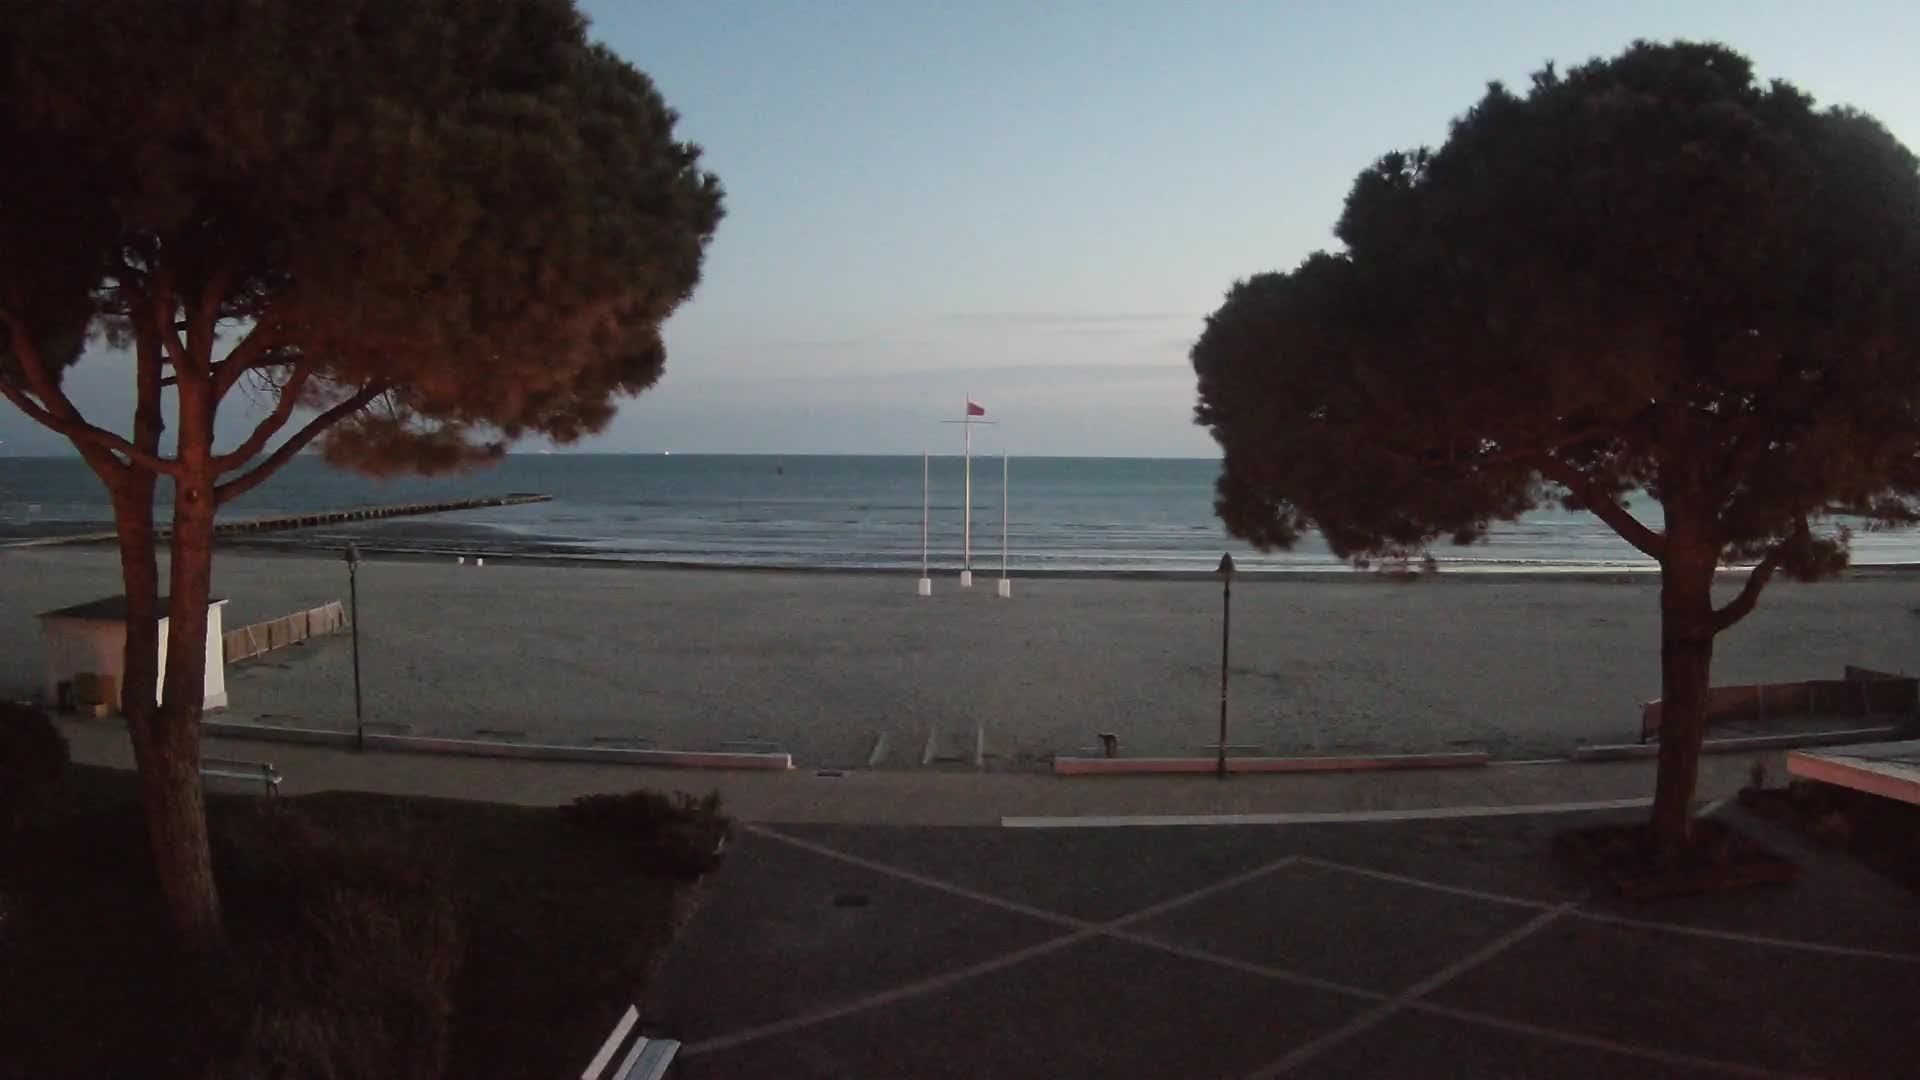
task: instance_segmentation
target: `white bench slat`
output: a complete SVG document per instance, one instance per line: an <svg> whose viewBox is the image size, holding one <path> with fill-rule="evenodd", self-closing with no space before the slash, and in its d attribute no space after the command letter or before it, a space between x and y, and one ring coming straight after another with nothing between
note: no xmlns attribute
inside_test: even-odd
<svg viewBox="0 0 1920 1080"><path fill-rule="evenodd" d="M616 1027L590 1062L581 1075L581 1080L599 1080L603 1071L638 1020L637 1008L630 1005Z"/></svg>
<svg viewBox="0 0 1920 1080"><path fill-rule="evenodd" d="M680 1047L680 1043L674 1040L650 1039L642 1036L636 1046L636 1059L633 1064L618 1075L614 1080L662 1080Z"/></svg>
<svg viewBox="0 0 1920 1080"><path fill-rule="evenodd" d="M268 794L275 794L283 778L271 763L212 758L203 758L198 772L204 778L229 779L261 783L266 787Z"/></svg>

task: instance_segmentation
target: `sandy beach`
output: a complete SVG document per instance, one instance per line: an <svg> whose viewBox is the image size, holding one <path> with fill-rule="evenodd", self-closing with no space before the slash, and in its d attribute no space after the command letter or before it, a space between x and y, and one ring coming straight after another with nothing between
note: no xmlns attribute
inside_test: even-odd
<svg viewBox="0 0 1920 1080"><path fill-rule="evenodd" d="M1038 767L1050 754L1095 747L1097 731L1117 733L1124 753L1191 753L1211 743L1217 718L1220 589L1214 580L1016 579L1012 601L941 578L931 601L915 597L910 576L719 571L375 560L361 567L360 598L367 721L422 733L688 748L786 749L805 767L865 767L881 739L880 767L921 767L931 737L935 758L970 763L977 726L984 728L987 768ZM1404 584L1357 573L1349 578L1243 578L1235 585L1231 741L1269 753L1485 749L1509 759L1563 754L1577 743L1632 740L1640 701L1658 695L1657 585L1653 579L1594 580L1454 574ZM1918 669L1920 575L1870 571L1822 585L1774 584L1753 616L1721 638L1714 675L1717 684L1836 677L1845 663L1893 671ZM0 549L0 695L26 698L39 690L43 659L34 613L117 592L117 561L103 548ZM347 639L341 635L229 667L230 718L348 729L353 694ZM216 563L216 593L229 598L229 628L347 597L346 569L337 559L225 550Z"/></svg>

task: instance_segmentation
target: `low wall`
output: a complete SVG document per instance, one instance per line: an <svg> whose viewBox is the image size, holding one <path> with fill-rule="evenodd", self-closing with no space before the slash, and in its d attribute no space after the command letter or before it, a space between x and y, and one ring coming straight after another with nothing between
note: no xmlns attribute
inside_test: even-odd
<svg viewBox="0 0 1920 1080"><path fill-rule="evenodd" d="M348 628L349 623L342 601L336 601L279 618L249 625L226 633L223 638L224 661L230 664L303 642L309 638L340 632Z"/></svg>
<svg viewBox="0 0 1920 1080"><path fill-rule="evenodd" d="M1842 679L1709 688L1707 699L1707 725L1737 721L1762 721L1792 716L1913 716L1920 708L1920 679L1848 666ZM1662 720L1663 704L1657 700L1642 704L1641 741L1657 736Z"/></svg>

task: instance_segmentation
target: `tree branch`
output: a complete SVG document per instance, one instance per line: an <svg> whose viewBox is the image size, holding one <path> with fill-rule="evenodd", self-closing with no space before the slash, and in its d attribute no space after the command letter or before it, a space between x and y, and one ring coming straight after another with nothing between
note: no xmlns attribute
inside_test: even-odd
<svg viewBox="0 0 1920 1080"><path fill-rule="evenodd" d="M178 303L173 292L173 274L164 267L149 276L146 294L153 318L153 329L163 348L162 354L175 370L175 378L195 372L186 345L179 332L183 323L178 316Z"/></svg>
<svg viewBox="0 0 1920 1080"><path fill-rule="evenodd" d="M293 458L327 428L362 408L389 389L389 384L377 383L363 388L352 396L319 415L252 469L215 488L217 504L223 505L261 483Z"/></svg>
<svg viewBox="0 0 1920 1080"><path fill-rule="evenodd" d="M214 271L203 285L195 302L186 306L186 318L176 323L176 331L185 329L187 354L198 371L211 373L213 364L212 355L216 325L220 304L232 275L228 267L224 265ZM220 400L217 393L213 400Z"/></svg>
<svg viewBox="0 0 1920 1080"><path fill-rule="evenodd" d="M1598 491L1593 483L1576 469L1558 459L1549 456L1538 459L1538 468L1542 474L1566 487L1598 517L1637 549L1657 560L1664 560L1667 544L1664 536L1651 530L1610 497Z"/></svg>
<svg viewBox="0 0 1920 1080"><path fill-rule="evenodd" d="M13 353L33 394L33 399L4 380L0 380L0 393L36 422L69 438L83 449L90 447L119 454L135 464L155 472L178 475L178 463L144 450L120 436L87 422L74 405L58 388L28 336L25 325L9 311L0 308L0 320L8 325Z"/></svg>
<svg viewBox="0 0 1920 1080"><path fill-rule="evenodd" d="M268 442L285 424L297 405L300 394L312 374L312 364L303 361L295 367L287 382L280 387L275 407L271 413L259 423L249 437L232 451L215 457L212 464L217 476L244 464L260 452Z"/></svg>
<svg viewBox="0 0 1920 1080"><path fill-rule="evenodd" d="M222 398L246 372L260 367L273 366L275 362L268 359L267 354L277 342L267 327L256 325L226 357L212 365L213 383L216 400Z"/></svg>
<svg viewBox="0 0 1920 1080"><path fill-rule="evenodd" d="M1750 572L1740 593L1726 605L1714 611L1711 626L1716 634L1732 626L1751 612L1755 606L1761 592L1783 560L1790 539L1776 544L1759 564Z"/></svg>

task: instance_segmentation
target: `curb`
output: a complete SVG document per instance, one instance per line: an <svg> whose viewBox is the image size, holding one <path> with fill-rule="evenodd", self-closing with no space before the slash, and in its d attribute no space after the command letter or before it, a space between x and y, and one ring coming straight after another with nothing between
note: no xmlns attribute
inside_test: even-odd
<svg viewBox="0 0 1920 1080"><path fill-rule="evenodd" d="M1703 754L1846 745L1852 743L1879 741L1897 738L1902 728L1894 725L1834 731L1739 737L1704 740L1700 749ZM1574 748L1568 757L1575 762L1616 761L1658 757L1658 742L1624 744L1596 744Z"/></svg>
<svg viewBox="0 0 1920 1080"><path fill-rule="evenodd" d="M1104 815L1037 817L1002 816L1000 827L1014 829L1066 829L1181 826L1358 824L1388 822L1519 816L1639 809L1652 805L1651 797L1564 803L1440 807L1396 810L1211 814L1147 815Z"/></svg>
<svg viewBox="0 0 1920 1080"><path fill-rule="evenodd" d="M793 769L792 756L787 753L712 752L584 746L557 744L527 744L502 741L429 737L367 732L362 743L366 749L412 753L674 767L784 771ZM203 721L203 734L216 737L302 743L349 749L355 745L355 733L224 721Z"/></svg>
<svg viewBox="0 0 1920 1080"><path fill-rule="evenodd" d="M1490 755L1484 752L1453 752L1449 753L1326 757L1227 757L1225 769L1230 773L1287 773L1481 767L1490 763ZM1105 758L1055 756L1053 770L1059 776L1092 775L1151 775L1212 773L1218 771L1219 761L1214 757Z"/></svg>

